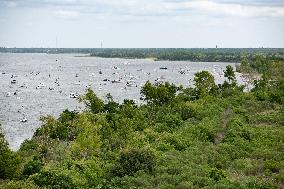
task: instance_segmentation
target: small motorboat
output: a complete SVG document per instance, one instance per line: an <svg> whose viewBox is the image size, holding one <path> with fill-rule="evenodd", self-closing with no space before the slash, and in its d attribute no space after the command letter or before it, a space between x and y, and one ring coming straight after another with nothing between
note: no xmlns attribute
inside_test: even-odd
<svg viewBox="0 0 284 189"><path fill-rule="evenodd" d="M24 123L28 121L26 117L22 117L24 118L20 119L20 122Z"/></svg>
<svg viewBox="0 0 284 189"><path fill-rule="evenodd" d="M123 83L120 79L118 80L113 80L110 82L115 83Z"/></svg>
<svg viewBox="0 0 284 189"><path fill-rule="evenodd" d="M14 78L11 82L11 84L16 84L17 82Z"/></svg>
<svg viewBox="0 0 284 189"><path fill-rule="evenodd" d="M70 93L70 98L78 98L79 96L79 94L75 93Z"/></svg>
<svg viewBox="0 0 284 189"><path fill-rule="evenodd" d="M131 87L137 87L137 85L134 81L130 80L128 82L127 80L126 86Z"/></svg>
<svg viewBox="0 0 284 189"><path fill-rule="evenodd" d="M41 89L46 87L47 86L43 83L41 83L35 88L37 89Z"/></svg>

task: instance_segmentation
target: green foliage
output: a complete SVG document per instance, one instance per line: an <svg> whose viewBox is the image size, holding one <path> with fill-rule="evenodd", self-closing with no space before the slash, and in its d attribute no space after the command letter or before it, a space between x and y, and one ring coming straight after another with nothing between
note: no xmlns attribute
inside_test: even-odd
<svg viewBox="0 0 284 189"><path fill-rule="evenodd" d="M97 96L92 89L88 88L86 94L81 97L80 98L79 100L85 104L88 109L90 109L91 112L97 114L95 113L99 113L103 111L104 109L104 104L102 100L97 97Z"/></svg>
<svg viewBox="0 0 284 189"><path fill-rule="evenodd" d="M31 160L24 165L23 171L22 173L24 177L29 176L39 172L42 169L43 165L43 164L40 158L36 157L34 157L33 160Z"/></svg>
<svg viewBox="0 0 284 189"><path fill-rule="evenodd" d="M229 66L226 66L226 70L224 72L224 76L231 82L236 82L236 79L234 71L232 66L231 65L227 65Z"/></svg>
<svg viewBox="0 0 284 189"><path fill-rule="evenodd" d="M220 179L226 178L226 177L225 173L221 170L216 168L212 168L214 169L211 169L209 173L209 177L216 181L216 182L222 180Z"/></svg>
<svg viewBox="0 0 284 189"><path fill-rule="evenodd" d="M226 79L225 83L215 85L213 76L207 72L198 72L195 76L196 87L190 88L183 88L167 83L153 83L147 82L141 91L146 103L139 105L132 100L125 100L119 105L108 93L106 102L100 100L91 89L80 99L86 104L87 110L80 112L65 110L58 119L48 116L42 118L43 124L36 132L31 140L26 140L19 151L13 153L9 148L2 134L0 138L0 188L140 188L268 188L282 188L284 181L284 158L283 144L284 140L283 77L283 61L260 59L255 61L251 56L242 64L241 69L245 65L252 74L263 71L262 78L256 81L252 91L243 92L243 86L238 86L235 80L235 73L229 65L224 72Z"/></svg>
<svg viewBox="0 0 284 189"><path fill-rule="evenodd" d="M40 173L36 174L32 177L33 182L37 185L41 187L46 187L62 189L70 189L75 188L75 185L70 177L61 173L58 173L54 171L41 171Z"/></svg>
<svg viewBox="0 0 284 189"><path fill-rule="evenodd" d="M260 53L263 57L276 60L283 60L283 49L262 49L258 48L248 49L221 49L217 48L209 49L199 49L201 48L193 49L174 49L170 48L165 49L161 48L143 49L116 49L118 48L113 49L101 49L91 50L91 56L103 57L110 58L141 58L139 59L149 58L155 60L160 60L183 61L208 62L240 62L244 59L251 60L255 60L259 57ZM76 49L76 54L80 49ZM62 49L62 51L66 51L66 49ZM73 49L69 49L70 52Z"/></svg>
<svg viewBox="0 0 284 189"><path fill-rule="evenodd" d="M156 162L156 161L155 157L153 153L147 150L141 149L142 150L134 149L130 149L132 150L128 150L121 153L114 167L111 171L111 175L121 177L127 175L133 176L136 172L141 170L146 172L149 173L153 173Z"/></svg>
<svg viewBox="0 0 284 189"><path fill-rule="evenodd" d="M53 139L57 139L67 141L71 141L75 139L79 131L79 128L74 126L74 121L78 113L73 111L69 111L68 108L61 113L59 118L57 120L50 116L42 117L41 116L41 120L43 123L43 127L40 128L36 130L35 135L35 136L46 135Z"/></svg>
<svg viewBox="0 0 284 189"><path fill-rule="evenodd" d="M20 157L9 149L8 144L5 139L3 134L1 133L1 129L0 132L0 179L11 179L17 176L18 176L19 171L19 167L21 159Z"/></svg>
<svg viewBox="0 0 284 189"><path fill-rule="evenodd" d="M215 84L213 75L211 74L207 71L203 71L195 73L194 81L195 83L197 93L199 97L203 97L207 95L209 95L209 93L214 93L214 89L216 89L216 85Z"/></svg>
<svg viewBox="0 0 284 189"><path fill-rule="evenodd" d="M39 189L39 186L35 185L32 181L28 180L13 180L9 181L7 183L3 183L3 184L2 186L0 182L0 185L1 189Z"/></svg>
<svg viewBox="0 0 284 189"><path fill-rule="evenodd" d="M176 92L180 89L173 84L170 84L167 82L163 84L164 83L155 83L153 86L148 80L145 85L142 87L141 92L142 95L147 102L152 103L159 105L170 103L174 98L176 94Z"/></svg>

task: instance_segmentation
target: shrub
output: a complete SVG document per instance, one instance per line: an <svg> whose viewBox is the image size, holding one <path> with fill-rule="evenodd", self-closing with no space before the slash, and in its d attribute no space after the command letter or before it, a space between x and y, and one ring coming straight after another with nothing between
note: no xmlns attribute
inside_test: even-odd
<svg viewBox="0 0 284 189"><path fill-rule="evenodd" d="M225 173L221 170L216 168L214 168L210 170L209 173L209 177L216 181L216 182L222 180L220 179L226 178L226 177Z"/></svg>
<svg viewBox="0 0 284 189"><path fill-rule="evenodd" d="M11 179L17 176L19 168L20 162L21 161L19 156L15 153L10 150L6 141L3 134L0 131L0 179Z"/></svg>
<svg viewBox="0 0 284 189"><path fill-rule="evenodd" d="M33 183L31 182L33 181L27 180L23 180L15 181L17 180L12 180L8 182L3 185L0 182L0 188L3 189L39 189L39 187Z"/></svg>
<svg viewBox="0 0 284 189"><path fill-rule="evenodd" d="M59 119L57 120L60 121L62 124L67 123L74 120L76 117L78 113L75 111L70 111L67 109L65 109L60 115Z"/></svg>
<svg viewBox="0 0 284 189"><path fill-rule="evenodd" d="M41 169L43 165L41 161L42 160L37 157L34 157L33 160L32 160L25 164L23 169L23 173L22 173L24 177L32 175L39 172Z"/></svg>
<svg viewBox="0 0 284 189"><path fill-rule="evenodd" d="M75 188L75 185L70 177L66 175L58 173L54 171L42 171L39 173L34 175L32 178L35 184L41 187L55 188L62 189L70 189Z"/></svg>
<svg viewBox="0 0 284 189"><path fill-rule="evenodd" d="M264 168L269 170L274 173L275 173L279 172L282 167L281 166L279 162L272 160L266 160L264 163Z"/></svg>
<svg viewBox="0 0 284 189"><path fill-rule="evenodd" d="M277 187L271 183L269 182L265 182L254 180L252 181L251 181L247 183L247 187L251 189L276 189Z"/></svg>
<svg viewBox="0 0 284 189"><path fill-rule="evenodd" d="M133 149L122 152L115 165L111 171L111 175L114 176L122 177L126 175L128 175L133 176L136 172L140 170L144 171L148 173L152 173L154 170L154 166L155 168L156 161L155 157L153 153L147 150L142 150Z"/></svg>
<svg viewBox="0 0 284 189"><path fill-rule="evenodd" d="M74 126L73 122L77 114L76 112L72 112L68 110L65 110L60 116L57 121L54 117L50 116L43 116L42 115L41 120L43 123L42 127L37 129L34 135L35 136L48 136L53 139L58 139L67 141L71 141L74 140L77 135L78 135L79 129Z"/></svg>
<svg viewBox="0 0 284 189"><path fill-rule="evenodd" d="M30 140L26 139L21 145L20 150L22 151L26 151L33 150L37 149L38 145L34 140Z"/></svg>

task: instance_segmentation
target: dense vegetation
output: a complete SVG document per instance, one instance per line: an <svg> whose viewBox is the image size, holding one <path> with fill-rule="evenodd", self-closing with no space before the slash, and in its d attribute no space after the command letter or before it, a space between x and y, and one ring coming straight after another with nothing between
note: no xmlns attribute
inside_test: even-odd
<svg viewBox="0 0 284 189"><path fill-rule="evenodd" d="M284 49L278 48L237 48L190 48L171 48L167 49L163 48L128 48L74 48L0 48L0 52L9 53L76 53L89 54L93 56L109 58L126 58L131 59L136 58L143 59L147 58L155 60L187 61L217 62L240 62L244 59L251 60L260 55L270 59L280 60L284 60Z"/></svg>
<svg viewBox="0 0 284 189"><path fill-rule="evenodd" d="M153 83L147 82L142 88L140 92L146 104L137 105L131 100L126 100L121 104L116 103L108 93L106 102L97 97L91 89L87 90L85 95L80 97L80 101L86 105L86 110L80 113L66 110L56 119L50 116L42 117L43 125L35 133L32 139L24 142L18 152L10 151L2 135L0 137L0 187L5 188L135 188L251 188L259 189L284 187L284 110L283 106L284 98L284 67L283 62L259 57L251 61L249 60L243 62L239 68L242 72L262 74L262 78L254 81L254 89L250 92L243 92L244 86L237 86L234 70L228 65L223 75L228 79L222 84L216 85L213 76L205 70L195 74L195 88L185 88L168 83Z"/></svg>
<svg viewBox="0 0 284 189"><path fill-rule="evenodd" d="M128 59L137 58L147 58L155 60L185 61L189 61L214 62L240 62L244 59L252 60L255 57L260 55L266 57L266 58L282 60L284 59L284 49L228 49L224 48L220 49L215 49L211 48L207 49L182 49L177 49L98 49L93 52L90 56L95 56L109 58L130 58Z"/></svg>

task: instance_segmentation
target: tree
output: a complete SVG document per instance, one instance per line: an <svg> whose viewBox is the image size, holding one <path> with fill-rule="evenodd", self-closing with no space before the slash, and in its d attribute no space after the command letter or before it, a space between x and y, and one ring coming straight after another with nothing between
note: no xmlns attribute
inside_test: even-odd
<svg viewBox="0 0 284 189"><path fill-rule="evenodd" d="M176 93L180 88L174 85L167 82L165 83L156 83L153 85L149 82L151 81L147 81L145 85L142 88L141 93L145 100L148 102L160 105L169 103L170 102L175 98L176 94Z"/></svg>
<svg viewBox="0 0 284 189"><path fill-rule="evenodd" d="M195 75L194 80L197 93L197 95L201 96L208 95L212 90L216 88L216 87L213 75L211 74L207 71L196 72Z"/></svg>
<svg viewBox="0 0 284 189"><path fill-rule="evenodd" d="M236 84L236 79L234 71L232 66L231 65L227 65L226 68L225 72L224 70L224 75L227 79L228 78L230 84Z"/></svg>
<svg viewBox="0 0 284 189"><path fill-rule="evenodd" d="M87 93L83 96L79 98L80 103L81 102L84 102L87 108L89 108L92 112L93 113L98 113L103 112L104 108L104 104L102 100L98 98L94 91L91 89L87 89Z"/></svg>
<svg viewBox="0 0 284 189"><path fill-rule="evenodd" d="M17 175L19 169L20 159L18 155L17 155L9 149L8 144L5 139L3 134L1 133L1 129L0 131L0 179L11 179Z"/></svg>
<svg viewBox="0 0 284 189"><path fill-rule="evenodd" d="M107 100L107 102L104 106L104 111L108 113L113 113L117 112L118 108L119 108L119 104L113 100L113 98L109 92L106 96Z"/></svg>

